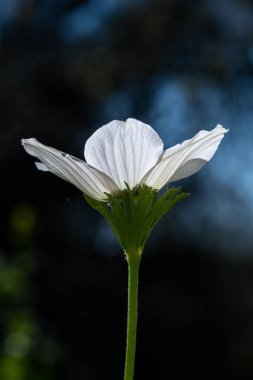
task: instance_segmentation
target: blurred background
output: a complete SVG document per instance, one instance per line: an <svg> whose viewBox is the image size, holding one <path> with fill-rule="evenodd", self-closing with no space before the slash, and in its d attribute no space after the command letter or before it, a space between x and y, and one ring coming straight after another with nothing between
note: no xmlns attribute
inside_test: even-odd
<svg viewBox="0 0 253 380"><path fill-rule="evenodd" d="M201 129L211 130L218 122L230 129L213 160L198 174L177 184L192 195L173 209L155 229L144 251L140 275L139 329L136 362L136 380L151 379L253 379L253 151L253 3L249 0L87 0L0 0L0 171L1 175L0 250L0 380L71 380L75 379L102 380L123 379L125 347L127 286L127 266L118 243L104 220L89 207L77 189L49 173L38 172L34 165L34 159L26 154L20 144L20 138L35 137L43 143L82 158L85 141L96 129L114 119L124 120L131 116L152 125L168 147L191 137Z"/></svg>

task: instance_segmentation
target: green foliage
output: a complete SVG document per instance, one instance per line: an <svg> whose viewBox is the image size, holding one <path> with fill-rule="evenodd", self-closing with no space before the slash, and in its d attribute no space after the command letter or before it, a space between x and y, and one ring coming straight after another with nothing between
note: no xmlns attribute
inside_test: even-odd
<svg viewBox="0 0 253 380"><path fill-rule="evenodd" d="M91 207L92 207L105 217L110 224L124 250L129 255L133 254L137 252L141 255L146 241L149 235L156 224L177 202L189 196L189 194L182 192L181 188L169 188L163 195L159 197L157 191L144 185L142 185L132 190L128 187L123 191L114 195L108 195L107 202L98 201L86 195L84 197Z"/></svg>

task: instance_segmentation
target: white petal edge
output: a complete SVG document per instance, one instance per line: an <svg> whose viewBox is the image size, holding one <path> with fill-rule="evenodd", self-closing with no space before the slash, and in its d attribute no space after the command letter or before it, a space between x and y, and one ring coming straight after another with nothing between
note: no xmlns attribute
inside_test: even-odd
<svg viewBox="0 0 253 380"><path fill-rule="evenodd" d="M165 151L162 160L152 169L147 174L143 179L142 183L144 183L149 186L158 190L168 183L185 178L194 174L198 171L212 158L225 134L229 131L218 124L212 131L208 131L202 130L191 139L185 141L181 144L179 144Z"/></svg>
<svg viewBox="0 0 253 380"><path fill-rule="evenodd" d="M72 156L55 149L42 144L34 138L22 139L21 143L28 154L38 158L42 162L36 162L36 167L40 170L45 171L49 171L61 178L71 183L84 193L97 200L106 200L106 193L112 193L118 190L118 188L112 180L108 176L94 168L90 167L87 163Z"/></svg>
<svg viewBox="0 0 253 380"><path fill-rule="evenodd" d="M106 174L115 182L120 189L124 189L126 186L125 182L132 188L139 183L144 176L158 161L163 153L163 143L159 136L150 126L130 117L126 122L115 120L107 124L100 128L86 141L84 154L87 163Z"/></svg>
<svg viewBox="0 0 253 380"><path fill-rule="evenodd" d="M35 162L35 166L36 166L38 170L45 171L50 171L46 165L40 162Z"/></svg>

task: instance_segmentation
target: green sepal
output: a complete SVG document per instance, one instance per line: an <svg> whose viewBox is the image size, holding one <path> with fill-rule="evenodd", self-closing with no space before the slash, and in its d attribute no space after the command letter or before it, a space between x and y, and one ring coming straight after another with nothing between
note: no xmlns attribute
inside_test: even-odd
<svg viewBox="0 0 253 380"><path fill-rule="evenodd" d="M111 226L125 252L129 255L138 253L142 253L145 243L149 235L156 224L176 203L183 199L187 198L190 194L182 191L181 188L171 188L159 197L157 191L145 185L140 185L134 189L130 189L127 185L126 189L116 194L108 194L107 201L98 201L84 194L84 197L90 206L92 207L105 217Z"/></svg>

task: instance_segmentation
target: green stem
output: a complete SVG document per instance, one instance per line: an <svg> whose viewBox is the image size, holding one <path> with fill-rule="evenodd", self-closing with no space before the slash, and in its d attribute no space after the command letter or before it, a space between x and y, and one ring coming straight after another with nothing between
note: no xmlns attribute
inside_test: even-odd
<svg viewBox="0 0 253 380"><path fill-rule="evenodd" d="M125 365L124 380L133 380L134 376L134 367L135 359L136 343L137 321L138 297L138 276L140 260L140 254L139 252L128 256L128 304L127 327L127 335L126 354Z"/></svg>

